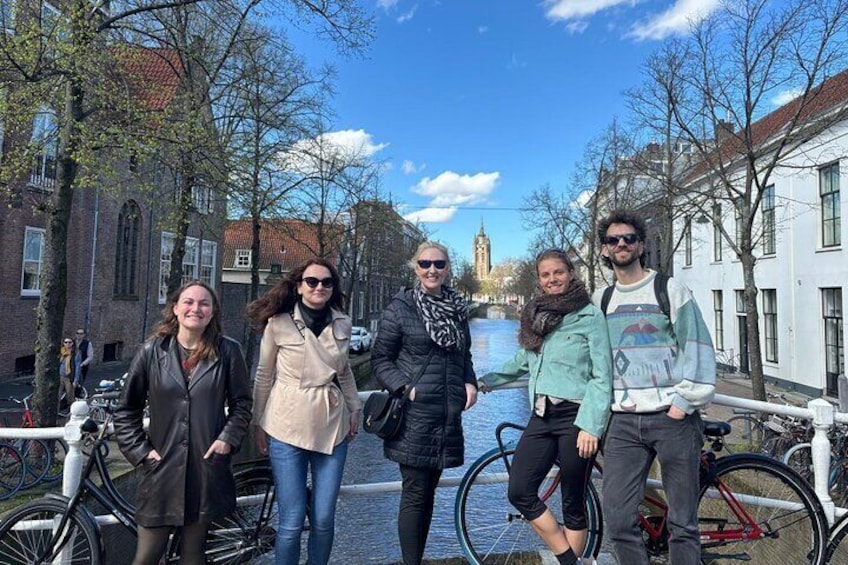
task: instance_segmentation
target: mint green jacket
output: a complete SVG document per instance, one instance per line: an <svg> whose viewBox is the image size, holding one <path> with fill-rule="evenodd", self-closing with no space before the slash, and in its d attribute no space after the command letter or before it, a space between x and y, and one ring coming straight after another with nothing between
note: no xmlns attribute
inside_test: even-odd
<svg viewBox="0 0 848 565"><path fill-rule="evenodd" d="M574 425L599 438L603 435L609 418L612 389L612 364L611 349L605 316L596 306L590 304L579 310L566 315L554 331L547 335L539 353L521 349L497 371L486 374L479 381L491 388L513 381L529 373L528 389L531 411L534 406L536 395L540 394L581 403Z"/></svg>

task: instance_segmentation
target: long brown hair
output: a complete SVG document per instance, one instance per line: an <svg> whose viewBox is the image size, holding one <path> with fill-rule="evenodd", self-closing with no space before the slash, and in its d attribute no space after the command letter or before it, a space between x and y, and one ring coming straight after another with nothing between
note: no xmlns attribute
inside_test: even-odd
<svg viewBox="0 0 848 565"><path fill-rule="evenodd" d="M307 260L292 270L273 287L262 296L247 305L245 317L254 332L262 333L270 318L280 313L293 311L295 303L299 300L296 287L302 281L304 270L313 265L322 266L328 270L333 280L333 289L326 306L340 311L344 311L344 295L340 287L341 281L337 269L329 262L321 258L314 257Z"/></svg>
<svg viewBox="0 0 848 565"><path fill-rule="evenodd" d="M179 330L179 322L173 310L175 305L186 290L195 286L199 286L207 290L212 298L213 311L211 321L206 327L201 337L201 344L194 352L191 357L195 362L204 359L214 359L218 357L217 343L222 334L221 313L220 304L216 293L211 286L201 280L193 280L184 284L175 292L170 295L162 312L162 320L154 330L153 335L157 337L170 337L175 338Z"/></svg>

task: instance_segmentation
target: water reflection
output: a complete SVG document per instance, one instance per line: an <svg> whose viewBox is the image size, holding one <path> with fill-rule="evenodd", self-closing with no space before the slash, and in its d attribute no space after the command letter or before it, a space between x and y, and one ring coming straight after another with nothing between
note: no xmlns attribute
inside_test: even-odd
<svg viewBox="0 0 848 565"><path fill-rule="evenodd" d="M399 494L394 492L385 494L344 496L339 500L336 541L334 545L333 562L353 565L394 563L400 560L396 522ZM481 396L477 405L465 416L464 423L466 452L465 463L462 467L446 470L444 476L461 476L475 459L496 445L493 431L497 424L506 420L524 424L529 415L526 389L511 389ZM509 320L486 320L474 319L471 324L473 360L476 374L481 375L497 367L514 354L517 348L518 322ZM358 484L400 480L397 465L383 458L381 441L368 434L360 434L350 449L343 484ZM436 499L436 507L426 552L427 559L461 555L454 528L454 504L456 492L455 488L439 488Z"/></svg>

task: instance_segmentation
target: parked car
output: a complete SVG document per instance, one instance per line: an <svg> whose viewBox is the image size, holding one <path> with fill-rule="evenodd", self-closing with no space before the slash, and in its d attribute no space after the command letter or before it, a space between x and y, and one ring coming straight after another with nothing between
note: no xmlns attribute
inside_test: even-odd
<svg viewBox="0 0 848 565"><path fill-rule="evenodd" d="M358 326L353 326L352 328L350 342L350 351L354 353L361 353L370 350L372 339L370 332L364 327Z"/></svg>

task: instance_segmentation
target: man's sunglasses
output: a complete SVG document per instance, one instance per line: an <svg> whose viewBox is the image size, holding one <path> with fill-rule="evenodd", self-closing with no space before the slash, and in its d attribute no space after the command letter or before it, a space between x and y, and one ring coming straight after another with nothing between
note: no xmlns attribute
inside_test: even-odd
<svg viewBox="0 0 848 565"><path fill-rule="evenodd" d="M305 277L302 279L308 287L313 289L317 287L319 283L325 288L333 288L334 284L334 280L330 277L325 278L321 279L314 277Z"/></svg>
<svg viewBox="0 0 848 565"><path fill-rule="evenodd" d="M638 242L639 238L637 234L633 233L621 235L608 235L603 238L602 243L609 246L616 246L622 241L628 245L632 245Z"/></svg>
<svg viewBox="0 0 848 565"><path fill-rule="evenodd" d="M421 269L428 270L431 266L435 266L436 270L442 270L446 268L447 264L447 260L418 260L417 263Z"/></svg>

